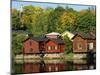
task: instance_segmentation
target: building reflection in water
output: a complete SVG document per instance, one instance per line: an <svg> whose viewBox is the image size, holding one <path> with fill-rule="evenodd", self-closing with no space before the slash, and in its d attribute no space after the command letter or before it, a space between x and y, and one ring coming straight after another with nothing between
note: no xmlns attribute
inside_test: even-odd
<svg viewBox="0 0 100 75"><path fill-rule="evenodd" d="M65 67L64 63L50 63L46 64L43 62L41 63L24 63L22 67L23 67L23 72L26 73L36 73L49 72L55 72L64 71L64 67Z"/></svg>
<svg viewBox="0 0 100 75"><path fill-rule="evenodd" d="M95 61L91 61L91 65L89 60L85 60L79 59L77 60L73 60L73 70L88 70L95 69L96 68L96 64ZM88 63L88 61L89 61L89 62Z"/></svg>
<svg viewBox="0 0 100 75"><path fill-rule="evenodd" d="M51 72L56 72L67 71L78 70L82 70L95 69L96 68L96 64L95 63L89 64L88 64L87 60L74 60L69 62L67 61L68 62L63 62L59 61L58 63L58 61L54 62L55 61L51 62L51 60L46 62L43 61L43 60L40 62L34 63L29 63L31 62L27 63L29 62L25 63L21 64L23 63L19 64L20 63L15 64L15 73L17 74L22 73L26 74L29 73L36 73Z"/></svg>

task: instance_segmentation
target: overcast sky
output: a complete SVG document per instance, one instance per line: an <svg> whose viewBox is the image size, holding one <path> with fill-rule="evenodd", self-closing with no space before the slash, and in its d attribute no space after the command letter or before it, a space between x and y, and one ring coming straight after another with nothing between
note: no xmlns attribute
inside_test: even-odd
<svg viewBox="0 0 100 75"><path fill-rule="evenodd" d="M31 5L35 6L39 6L45 9L46 8L50 7L54 8L58 6L60 6L64 7L68 6L74 9L75 10L79 11L84 9L88 9L90 7L94 7L95 9L95 6L91 5L93 6L89 5L78 5L70 4L66 4L62 3L64 4L58 3L60 4L56 3L47 3L33 2L27 2L23 1L25 2L21 1L12 1L12 8L15 8L19 10L21 6L21 5L26 6Z"/></svg>

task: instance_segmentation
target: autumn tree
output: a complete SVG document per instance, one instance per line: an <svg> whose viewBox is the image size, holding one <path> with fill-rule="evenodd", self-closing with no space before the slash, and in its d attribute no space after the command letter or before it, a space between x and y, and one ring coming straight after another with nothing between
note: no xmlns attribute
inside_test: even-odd
<svg viewBox="0 0 100 75"><path fill-rule="evenodd" d="M14 29L20 29L20 20L19 15L19 11L15 9L12 9L12 17L11 15L12 19L12 29L16 30Z"/></svg>

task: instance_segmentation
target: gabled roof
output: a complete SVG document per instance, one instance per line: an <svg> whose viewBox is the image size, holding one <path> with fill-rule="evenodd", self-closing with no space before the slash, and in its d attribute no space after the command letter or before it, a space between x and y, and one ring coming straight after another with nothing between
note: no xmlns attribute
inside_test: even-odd
<svg viewBox="0 0 100 75"><path fill-rule="evenodd" d="M42 37L36 37L32 36L34 37L29 37L22 42L24 42L28 40L29 39L34 40L38 42L47 41L49 39L44 35L40 36Z"/></svg>
<svg viewBox="0 0 100 75"><path fill-rule="evenodd" d="M73 33L66 30L66 31L61 34L62 37L67 36L71 41L72 37L76 34L73 34Z"/></svg>
<svg viewBox="0 0 100 75"><path fill-rule="evenodd" d="M76 32L74 37L71 39L73 39L78 35L82 37L84 39L94 39L95 41L96 38L97 37L88 33L87 34L80 32Z"/></svg>
<svg viewBox="0 0 100 75"><path fill-rule="evenodd" d="M57 38L56 40L55 38L55 42L57 42L59 44L64 44L64 41L61 39Z"/></svg>
<svg viewBox="0 0 100 75"><path fill-rule="evenodd" d="M33 40L37 41L38 42L39 41L38 38L34 37L29 38L31 37L29 37L23 41L21 42L24 42L30 39Z"/></svg>
<svg viewBox="0 0 100 75"><path fill-rule="evenodd" d="M38 38L40 37L33 37L29 38L29 37L22 42L24 42L30 39L33 40L37 41L38 42L42 42L42 41L46 42L50 40L51 40L59 44L64 44L64 41L60 38L52 38L52 39L45 36L41 36L43 37Z"/></svg>
<svg viewBox="0 0 100 75"><path fill-rule="evenodd" d="M50 40L55 42L59 44L64 44L64 41L62 39L58 38L56 39L49 39L47 42Z"/></svg>
<svg viewBox="0 0 100 75"><path fill-rule="evenodd" d="M48 38L44 35L43 35L37 40L42 41L48 41Z"/></svg>

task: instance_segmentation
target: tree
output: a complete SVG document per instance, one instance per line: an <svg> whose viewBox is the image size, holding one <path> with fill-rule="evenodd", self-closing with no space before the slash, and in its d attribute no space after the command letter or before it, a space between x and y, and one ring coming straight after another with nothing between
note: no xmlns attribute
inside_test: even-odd
<svg viewBox="0 0 100 75"><path fill-rule="evenodd" d="M19 11L15 9L12 9L12 17L11 15L12 19L12 29L19 29L20 27L20 20L19 15Z"/></svg>
<svg viewBox="0 0 100 75"><path fill-rule="evenodd" d="M63 39L65 43L65 52L63 53L67 54L72 52L72 41L66 36L64 37L63 38Z"/></svg>
<svg viewBox="0 0 100 75"><path fill-rule="evenodd" d="M94 8L90 8L86 10L78 11L74 10L73 8L69 8L68 6L65 8L64 8L60 6L59 6L55 8L45 8L45 9L41 7L37 7L30 5L29 6L25 6L24 5L23 10L21 13L20 11L16 9L12 9L12 29L16 31L17 30L26 29L23 31L28 31L29 33L33 33L35 37L36 36L40 36L47 33L52 32L57 32L61 33L67 30L70 31L75 31L82 32L86 33L90 31L94 31L95 33L96 29L96 17L95 10ZM26 38L25 34L13 32L12 35L12 47L13 53L20 53L22 49L21 50L22 46L22 41ZM66 47L65 49L65 53L67 53L71 52L72 43L71 42L67 36L63 38L65 42Z"/></svg>
<svg viewBox="0 0 100 75"><path fill-rule="evenodd" d="M76 23L76 17L77 19L76 15L77 17L77 12L75 11L71 8L69 8L67 7L65 11L63 11L59 18L58 23L57 31L61 32L62 34L62 32L67 30L72 31L74 30L76 26L75 27Z"/></svg>
<svg viewBox="0 0 100 75"><path fill-rule="evenodd" d="M90 9L86 10L84 14L80 14L77 19L77 31L85 32L86 33L90 31L95 31L96 29L96 15L92 13Z"/></svg>
<svg viewBox="0 0 100 75"><path fill-rule="evenodd" d="M59 17L60 19L60 15L62 15L62 14L65 9L63 7L59 6L57 7L50 13L48 23L48 32L52 32L57 31L58 21Z"/></svg>
<svg viewBox="0 0 100 75"><path fill-rule="evenodd" d="M24 12L23 21L25 21L24 24L26 25L27 29L29 32L34 34L38 36L39 35L43 32L43 19L42 21L43 15L43 9L40 7L29 6L25 6L24 9L23 14Z"/></svg>
<svg viewBox="0 0 100 75"><path fill-rule="evenodd" d="M22 41L27 38L26 34L13 32L12 35L12 51L13 55L20 53L22 53L22 44L23 46Z"/></svg>

